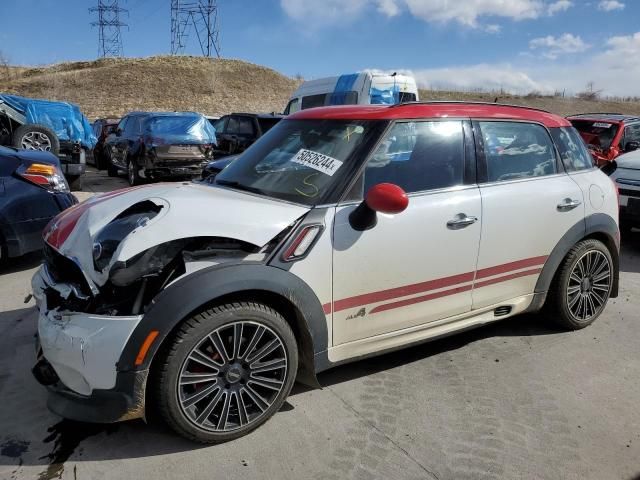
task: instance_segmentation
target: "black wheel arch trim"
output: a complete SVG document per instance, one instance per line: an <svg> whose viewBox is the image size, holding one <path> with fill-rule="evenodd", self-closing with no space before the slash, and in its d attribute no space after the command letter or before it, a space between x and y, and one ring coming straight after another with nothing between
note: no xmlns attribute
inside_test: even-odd
<svg viewBox="0 0 640 480"><path fill-rule="evenodd" d="M206 306L223 297L249 291L258 291L284 300L294 308L297 318L287 320L297 322L292 327L299 336L298 340L301 347L299 354L303 371L299 377L315 380L316 367L313 355L328 349L328 334L326 317L320 302L311 288L297 276L287 271L260 263L226 264L206 268L189 275L163 290L153 301L129 339L117 364L118 371L142 370L148 368L160 347L182 321ZM141 345L152 330L160 332L149 349L141 366L134 364Z"/></svg>
<svg viewBox="0 0 640 480"><path fill-rule="evenodd" d="M618 297L619 283L619 262L620 236L617 222L610 216L603 213L596 213L587 217L570 228L555 246L548 258L536 283L535 292L538 296L547 292L559 267L571 248L580 241L586 238L601 238L608 247L613 261L614 276L610 298ZM541 308L543 302L537 302Z"/></svg>

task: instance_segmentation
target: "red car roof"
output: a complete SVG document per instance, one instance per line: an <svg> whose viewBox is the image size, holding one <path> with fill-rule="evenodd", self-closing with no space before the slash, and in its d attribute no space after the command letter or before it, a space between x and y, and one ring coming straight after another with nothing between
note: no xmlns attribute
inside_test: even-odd
<svg viewBox="0 0 640 480"><path fill-rule="evenodd" d="M412 103L393 105L354 105L321 107L308 109L296 112L288 116L289 119L325 119L358 120L384 120L452 117L457 118L497 119L527 120L540 123L549 128L556 127L570 127L571 123L565 118L545 111L524 107L495 104L487 104L467 102L434 102L432 103Z"/></svg>

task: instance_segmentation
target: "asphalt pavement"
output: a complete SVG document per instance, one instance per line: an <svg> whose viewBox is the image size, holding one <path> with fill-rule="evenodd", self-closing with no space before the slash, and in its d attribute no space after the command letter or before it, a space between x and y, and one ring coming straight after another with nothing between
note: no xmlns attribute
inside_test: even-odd
<svg viewBox="0 0 640 480"><path fill-rule="evenodd" d="M577 332L561 332L551 326L548 318L535 315L516 317L446 339L332 369L319 376L323 389L312 390L296 385L284 408L262 427L244 438L216 446L201 446L183 440L158 421L102 425L81 424L63 420L46 410L46 393L29 372L34 362L33 335L36 329L36 314L32 301L25 304L30 278L42 259L36 254L14 261L0 273L0 479L205 479L502 479L640 479L640 231L623 239L621 293L592 326ZM106 174L92 171L86 181L82 199L96 192L125 186L123 179L107 179Z"/></svg>

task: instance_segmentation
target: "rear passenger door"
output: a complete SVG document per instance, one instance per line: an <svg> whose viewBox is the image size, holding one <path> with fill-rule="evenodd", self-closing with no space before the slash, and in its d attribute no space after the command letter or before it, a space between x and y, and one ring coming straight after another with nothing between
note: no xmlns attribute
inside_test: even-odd
<svg viewBox="0 0 640 480"><path fill-rule="evenodd" d="M557 157L556 150L548 130L540 124L514 121L476 121L474 125L478 146L480 190L482 201L482 231L477 273L473 291L473 309L479 309L534 292L535 285L547 257L566 232L584 218L583 194L580 188L564 171Z"/></svg>

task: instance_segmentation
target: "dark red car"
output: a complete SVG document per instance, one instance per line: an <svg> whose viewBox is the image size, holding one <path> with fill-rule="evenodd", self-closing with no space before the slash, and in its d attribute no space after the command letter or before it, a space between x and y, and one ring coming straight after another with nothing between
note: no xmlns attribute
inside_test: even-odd
<svg viewBox="0 0 640 480"><path fill-rule="evenodd" d="M640 117L614 113L586 113L566 117L578 131L586 143L597 164L601 166L613 160L620 155L640 148Z"/></svg>

